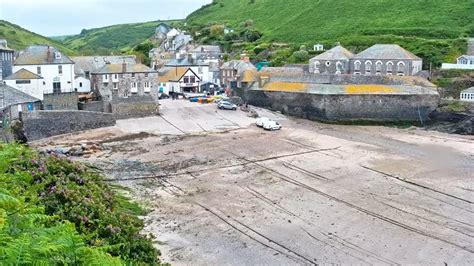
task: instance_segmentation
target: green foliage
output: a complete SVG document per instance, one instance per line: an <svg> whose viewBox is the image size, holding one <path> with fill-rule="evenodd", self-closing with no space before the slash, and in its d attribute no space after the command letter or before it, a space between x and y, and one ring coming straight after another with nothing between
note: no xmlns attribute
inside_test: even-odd
<svg viewBox="0 0 474 266"><path fill-rule="evenodd" d="M444 61L449 62L466 51L465 37L474 35L474 6L471 0L457 0L435 1L418 0L408 1L378 0L340 0L336 2L329 0L316 1L312 0L285 1L265 0L255 1L249 5L249 1L219 0L192 13L186 20L191 25L204 25L208 23L219 24L223 23L234 28L245 28L249 23L251 29L262 33L259 42L282 42L299 45L304 44L311 46L316 43L323 43L327 46L332 46L337 42L357 52L377 43L397 43L425 59L425 69L431 62L435 68ZM255 41L249 39L245 41Z"/></svg>
<svg viewBox="0 0 474 266"><path fill-rule="evenodd" d="M150 239L139 234L143 227L143 222L136 217L136 213L143 211L135 204L130 202L124 197L116 194L110 186L103 182L100 174L86 166L53 156L41 155L23 146L1 144L0 152L0 264L11 265L25 264L56 265L88 265L159 264L158 253L153 247Z"/></svg>
<svg viewBox="0 0 474 266"><path fill-rule="evenodd" d="M68 37L63 41L65 45L70 48L78 51L82 54L102 54L107 55L113 53L122 53L131 50L136 46L139 45L153 36L155 32L155 29L159 23L164 21L151 21L151 22L115 25L93 29L83 29L79 35ZM175 21L166 21L164 22L170 23L177 22ZM148 51L144 54L148 55Z"/></svg>
<svg viewBox="0 0 474 266"><path fill-rule="evenodd" d="M77 53L63 45L59 42L29 31L19 26L3 20L0 20L0 39L7 39L9 47L14 49L19 50L23 49L31 45L38 44L48 44L57 48L63 52L69 55L74 55Z"/></svg>
<svg viewBox="0 0 474 266"><path fill-rule="evenodd" d="M138 45L133 48L133 52L142 63L146 65L150 65L149 51L154 48L154 45L149 41L147 41Z"/></svg>

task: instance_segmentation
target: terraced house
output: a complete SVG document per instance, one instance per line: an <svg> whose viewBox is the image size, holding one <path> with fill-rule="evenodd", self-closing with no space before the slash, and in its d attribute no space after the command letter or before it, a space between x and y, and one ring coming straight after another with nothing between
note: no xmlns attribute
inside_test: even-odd
<svg viewBox="0 0 474 266"><path fill-rule="evenodd" d="M43 94L55 94L67 92L74 92L74 62L66 55L62 53L54 47L46 45L33 45L20 52L14 63L13 67L14 77L16 72L30 72L43 78L43 87L39 89L44 91L36 91L33 96L43 100ZM25 81L19 81L18 85L24 85L29 81L23 80Z"/></svg>
<svg viewBox="0 0 474 266"><path fill-rule="evenodd" d="M419 57L397 45L389 44L377 44L355 55L341 46L337 46L311 59L309 68L311 73L320 74L336 75L341 74L368 75L386 75L413 76L419 73L422 69L423 61Z"/></svg>
<svg viewBox="0 0 474 266"><path fill-rule="evenodd" d="M121 64L107 64L95 72L91 73L91 81L94 92L98 93L104 101L111 101L123 98L127 98L137 96L143 96L150 95L157 99L157 72L142 64L130 64L125 63Z"/></svg>

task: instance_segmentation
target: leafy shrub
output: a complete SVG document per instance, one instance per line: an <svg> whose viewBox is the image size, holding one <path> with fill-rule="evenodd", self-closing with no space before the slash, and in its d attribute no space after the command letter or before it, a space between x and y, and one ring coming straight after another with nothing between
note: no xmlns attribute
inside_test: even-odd
<svg viewBox="0 0 474 266"><path fill-rule="evenodd" d="M110 186L102 181L102 176L92 168L54 156L45 156L19 145L0 145L0 261L20 261L24 264L40 262L44 264L75 264L116 265L122 262L129 264L159 264L158 253L153 247L150 238L140 235L143 228L143 222L129 212L124 212L119 199Z"/></svg>

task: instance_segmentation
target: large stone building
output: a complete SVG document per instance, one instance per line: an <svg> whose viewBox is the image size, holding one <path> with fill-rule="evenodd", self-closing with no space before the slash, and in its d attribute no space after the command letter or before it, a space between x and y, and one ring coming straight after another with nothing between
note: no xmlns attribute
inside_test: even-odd
<svg viewBox="0 0 474 266"><path fill-rule="evenodd" d="M340 45L315 57L310 60L310 72L317 74L325 74L334 75L343 74L366 75L388 75L411 76L418 74L422 69L423 60L410 52L397 45L387 44L377 44L355 55Z"/></svg>
<svg viewBox="0 0 474 266"><path fill-rule="evenodd" d="M350 59L354 57L354 54L340 45L335 47L311 59L310 62L309 69L310 73L321 74L349 74L350 63Z"/></svg>
<svg viewBox="0 0 474 266"><path fill-rule="evenodd" d="M35 92L33 96L42 100L43 98L43 94L54 94L66 92L74 92L74 62L69 57L50 45L35 45L27 47L23 52L22 50L14 62L13 68L13 72L21 71L23 69L38 75L43 78L44 91ZM22 90L19 86L18 90Z"/></svg>
<svg viewBox="0 0 474 266"><path fill-rule="evenodd" d="M91 81L93 90L99 94L104 101L112 101L123 98L127 98L137 96L143 96L150 95L157 99L158 90L157 87L157 72L142 64L124 64L107 64L100 69L90 74L92 78Z"/></svg>
<svg viewBox="0 0 474 266"><path fill-rule="evenodd" d="M232 60L225 63L220 67L221 75L221 85L225 88L229 88L233 89L246 87L250 83L255 81L254 77L258 69L250 62L249 57L243 56L241 60Z"/></svg>

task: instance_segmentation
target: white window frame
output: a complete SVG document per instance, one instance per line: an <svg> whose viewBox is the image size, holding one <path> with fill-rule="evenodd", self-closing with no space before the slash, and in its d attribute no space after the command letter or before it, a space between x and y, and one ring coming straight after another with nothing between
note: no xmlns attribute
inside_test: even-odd
<svg viewBox="0 0 474 266"><path fill-rule="evenodd" d="M138 93L138 91L137 82L132 82L131 85L131 93Z"/></svg>
<svg viewBox="0 0 474 266"><path fill-rule="evenodd" d="M365 74L367 75L371 75L372 73L372 65L373 65L371 61L366 61L364 64L365 68L364 71L365 69ZM370 66L368 69L369 64Z"/></svg>

